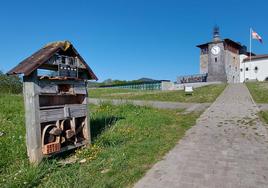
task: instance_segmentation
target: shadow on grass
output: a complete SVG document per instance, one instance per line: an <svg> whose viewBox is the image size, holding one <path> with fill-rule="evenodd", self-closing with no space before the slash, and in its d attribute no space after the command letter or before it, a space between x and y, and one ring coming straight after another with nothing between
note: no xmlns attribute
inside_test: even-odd
<svg viewBox="0 0 268 188"><path fill-rule="evenodd" d="M105 129L106 129L112 126L118 121L125 118L122 117L110 116L109 117L105 117L93 119L92 118L90 122L91 138L93 142Z"/></svg>
<svg viewBox="0 0 268 188"><path fill-rule="evenodd" d="M91 140L92 141L93 141L104 131L112 126L119 120L124 119L123 117L109 116L110 117L103 116L105 117L100 117L95 119L91 119L90 122ZM74 154L74 152L76 148L73 149L69 150L68 150L58 154L53 155L50 157L48 158L52 159L56 159L59 160L67 158Z"/></svg>

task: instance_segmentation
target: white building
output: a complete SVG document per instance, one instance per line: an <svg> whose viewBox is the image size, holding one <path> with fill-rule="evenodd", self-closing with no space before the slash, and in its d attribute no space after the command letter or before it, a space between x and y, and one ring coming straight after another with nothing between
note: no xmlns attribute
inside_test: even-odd
<svg viewBox="0 0 268 188"><path fill-rule="evenodd" d="M262 55L251 56L251 61L249 56L242 54L240 56L240 82L248 81L252 80L261 81L268 81L268 54Z"/></svg>

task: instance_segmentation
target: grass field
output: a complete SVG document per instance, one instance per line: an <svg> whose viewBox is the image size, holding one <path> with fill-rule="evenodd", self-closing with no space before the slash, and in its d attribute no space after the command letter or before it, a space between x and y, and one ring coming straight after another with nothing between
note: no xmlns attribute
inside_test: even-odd
<svg viewBox="0 0 268 188"><path fill-rule="evenodd" d="M268 111L261 111L260 110L259 115L263 121L267 124L268 124Z"/></svg>
<svg viewBox="0 0 268 188"><path fill-rule="evenodd" d="M93 142L93 146L77 150L75 153L44 161L37 167L29 164L26 153L23 103L21 95L0 95L0 132L4 133L0 138L0 187L117 187L125 187L132 186L137 180L141 178L152 165L163 157L165 153L171 149L184 134L195 122L199 114L193 113L186 115L174 110L159 110L147 107L139 107L131 105L112 106L108 104L104 104L100 106L91 106L91 122ZM67 159L77 159L78 162L70 164L60 164L59 162ZM82 159L86 159L86 163L78 163Z"/></svg>
<svg viewBox="0 0 268 188"><path fill-rule="evenodd" d="M250 82L246 83L246 84L253 98L256 103L268 103L268 82Z"/></svg>
<svg viewBox="0 0 268 188"><path fill-rule="evenodd" d="M193 95L185 95L184 91L142 91L138 90L120 89L104 88L94 89L90 89L89 92L90 97L95 98L121 99L140 100L164 101L181 102L191 102L198 103L213 102L224 89L226 86L226 84L219 84L215 85L211 85L202 87L195 89Z"/></svg>
<svg viewBox="0 0 268 188"><path fill-rule="evenodd" d="M248 82L246 84L253 98L256 103L268 103L268 82ZM268 111L260 111L259 114L262 120L268 124Z"/></svg>

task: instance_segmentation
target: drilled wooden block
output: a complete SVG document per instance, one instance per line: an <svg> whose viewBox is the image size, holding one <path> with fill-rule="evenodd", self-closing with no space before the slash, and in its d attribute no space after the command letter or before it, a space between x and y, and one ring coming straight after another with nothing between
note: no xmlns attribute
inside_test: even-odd
<svg viewBox="0 0 268 188"><path fill-rule="evenodd" d="M61 148L60 143L51 143L44 145L42 149L43 154L47 155L48 154L54 153L60 151Z"/></svg>

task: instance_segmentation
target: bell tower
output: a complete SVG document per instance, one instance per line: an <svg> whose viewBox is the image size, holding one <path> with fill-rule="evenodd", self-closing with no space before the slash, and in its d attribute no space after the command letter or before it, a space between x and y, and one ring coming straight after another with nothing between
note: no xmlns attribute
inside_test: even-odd
<svg viewBox="0 0 268 188"><path fill-rule="evenodd" d="M216 25L213 29L213 36L212 43L211 41L208 45L208 76L207 80L210 81L217 81L226 82L227 80L225 68L225 64L224 41L221 40L220 36L219 27L217 26Z"/></svg>
<svg viewBox="0 0 268 188"><path fill-rule="evenodd" d="M232 40L227 38L221 39L220 35L220 31L218 26L214 26L212 34L212 41L202 44L196 46L200 49L200 74L207 74L207 82L213 82L217 81L221 82L236 83L240 82L240 58L239 54L242 47L241 44Z"/></svg>

